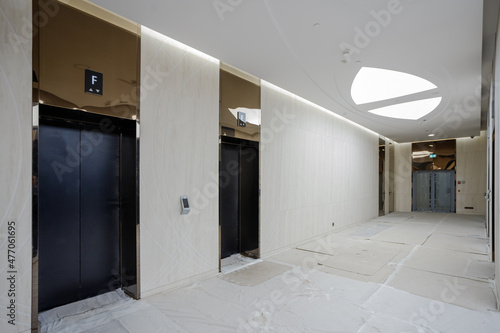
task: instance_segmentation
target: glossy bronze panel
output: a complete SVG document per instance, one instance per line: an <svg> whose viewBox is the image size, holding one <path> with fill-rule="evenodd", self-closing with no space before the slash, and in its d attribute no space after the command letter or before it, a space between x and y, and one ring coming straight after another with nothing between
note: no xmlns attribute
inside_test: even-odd
<svg viewBox="0 0 500 333"><path fill-rule="evenodd" d="M256 84L256 80L251 81L246 79L239 75L235 75L236 71L230 72L225 69L221 69L220 74L220 136L229 136L259 142L260 140L261 109L260 102L260 84ZM238 112L244 112L246 116L246 126L238 126Z"/></svg>
<svg viewBox="0 0 500 333"><path fill-rule="evenodd" d="M62 3L53 1L42 1L46 6L56 8L53 15L46 15L46 22L39 22L39 57L40 67L37 73L40 103L72 109L77 109L95 113L130 119L138 119L137 112L139 100L138 58L140 41L138 25L136 34L130 31L130 26L126 29L108 22ZM85 70L91 70L103 74L103 83L102 96L85 92Z"/></svg>
<svg viewBox="0 0 500 333"><path fill-rule="evenodd" d="M412 143L412 149L413 171L436 170L455 170L456 164L456 140L451 140L433 141Z"/></svg>

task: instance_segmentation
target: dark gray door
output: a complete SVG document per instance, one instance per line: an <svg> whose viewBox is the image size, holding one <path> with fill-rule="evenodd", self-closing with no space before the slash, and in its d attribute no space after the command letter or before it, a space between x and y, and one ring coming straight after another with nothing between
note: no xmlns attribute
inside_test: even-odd
<svg viewBox="0 0 500 333"><path fill-rule="evenodd" d="M413 211L419 211L450 212L455 212L455 171L451 170L437 170L435 171L415 171L413 174Z"/></svg>

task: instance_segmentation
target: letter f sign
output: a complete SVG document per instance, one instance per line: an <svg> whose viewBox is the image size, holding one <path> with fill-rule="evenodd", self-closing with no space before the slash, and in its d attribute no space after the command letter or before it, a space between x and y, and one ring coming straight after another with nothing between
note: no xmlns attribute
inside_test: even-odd
<svg viewBox="0 0 500 333"><path fill-rule="evenodd" d="M88 93L102 96L103 94L103 74L98 72L93 71L88 69L85 69L85 92Z"/></svg>

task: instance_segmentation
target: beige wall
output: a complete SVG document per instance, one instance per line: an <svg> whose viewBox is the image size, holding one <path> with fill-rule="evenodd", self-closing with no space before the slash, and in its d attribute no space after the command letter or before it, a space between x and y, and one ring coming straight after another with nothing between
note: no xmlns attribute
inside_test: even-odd
<svg viewBox="0 0 500 333"><path fill-rule="evenodd" d="M500 309L500 235L500 175L498 171L500 170L500 145L499 141L500 135L500 90L497 83L500 82L500 27L499 25L496 37L496 56L494 62L493 90L491 90L493 95L494 107L491 111L494 116L495 140L495 147L493 155L495 166L494 175L494 196L495 200L494 207L494 229L495 234L494 238L496 258L495 265L495 280L497 300L497 305Z"/></svg>
<svg viewBox="0 0 500 333"><path fill-rule="evenodd" d="M140 119L141 129L140 152L140 282L142 297L175 287L218 272L218 184L219 62L181 45L147 28L142 28L141 77L141 96ZM181 195L188 195L191 201L191 212L187 215L180 215L180 199Z"/></svg>
<svg viewBox="0 0 500 333"><path fill-rule="evenodd" d="M411 151L412 147L411 143L394 144L394 174L391 179L394 183L394 193L395 211L404 212L410 212L412 208L412 195L411 191L412 181L412 164Z"/></svg>
<svg viewBox="0 0 500 333"><path fill-rule="evenodd" d="M28 332L31 326L31 296L32 234L31 230L32 210L32 105L31 101L32 73L31 1L21 0L0 0L0 96L2 121L0 121L0 141L2 145L0 152L0 162L1 166L0 179L0 265L1 269L0 288L0 332ZM7 266L8 252L8 222L15 222L15 259L13 270ZM7 308L11 300L15 300L15 326L8 324ZM8 270L15 271L15 295L9 296L10 283L6 278L11 275Z"/></svg>
<svg viewBox="0 0 500 333"><path fill-rule="evenodd" d="M363 129L315 106L278 89L263 81L262 87L261 172L261 253L263 257L332 230L332 223L338 228L378 216L378 135Z"/></svg>
<svg viewBox="0 0 500 333"><path fill-rule="evenodd" d="M482 131L480 137L470 138L460 138L456 140L456 148L457 152L456 159L456 178L457 182L456 189L456 212L460 214L486 214L486 202L485 197L487 181L486 174L486 148L487 150L486 141L487 137L486 132ZM472 207L475 209L465 209L465 207ZM459 180L462 184L458 184Z"/></svg>

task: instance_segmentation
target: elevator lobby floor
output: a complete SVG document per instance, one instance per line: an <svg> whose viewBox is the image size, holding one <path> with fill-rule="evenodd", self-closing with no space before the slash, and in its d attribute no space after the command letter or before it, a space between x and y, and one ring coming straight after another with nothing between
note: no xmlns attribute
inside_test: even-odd
<svg viewBox="0 0 500 333"><path fill-rule="evenodd" d="M230 270L187 287L135 301L118 292L102 295L97 298L48 311L39 315L43 332L291 332L340 332L344 333L401 332L498 332L500 327L500 312L496 311L497 307L493 284L494 266L489 262L484 217L434 213L394 213L368 222L356 225L266 259L250 262L236 270Z"/></svg>

